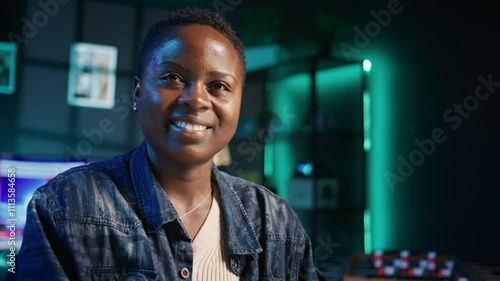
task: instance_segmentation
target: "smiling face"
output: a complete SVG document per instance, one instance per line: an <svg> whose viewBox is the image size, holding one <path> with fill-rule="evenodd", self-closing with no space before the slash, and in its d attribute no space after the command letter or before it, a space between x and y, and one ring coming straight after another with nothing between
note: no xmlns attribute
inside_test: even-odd
<svg viewBox="0 0 500 281"><path fill-rule="evenodd" d="M148 152L152 162L172 162L186 166L197 165L211 162L214 155L227 145L235 133L239 116L243 83L243 75L236 50L227 38L209 26L199 25L189 25L180 27L173 31L147 56L140 80L135 81L134 94L138 104L138 113L141 129L148 143Z"/></svg>

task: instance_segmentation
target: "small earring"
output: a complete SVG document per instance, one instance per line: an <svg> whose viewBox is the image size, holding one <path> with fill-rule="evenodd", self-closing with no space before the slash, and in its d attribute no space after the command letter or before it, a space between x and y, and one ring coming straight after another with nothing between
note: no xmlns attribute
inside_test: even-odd
<svg viewBox="0 0 500 281"><path fill-rule="evenodd" d="M133 99L133 107L132 107L135 112L139 111L138 110L137 107L138 109L138 104L134 96ZM140 88L140 84L138 83L136 86L135 90L133 91L135 92Z"/></svg>

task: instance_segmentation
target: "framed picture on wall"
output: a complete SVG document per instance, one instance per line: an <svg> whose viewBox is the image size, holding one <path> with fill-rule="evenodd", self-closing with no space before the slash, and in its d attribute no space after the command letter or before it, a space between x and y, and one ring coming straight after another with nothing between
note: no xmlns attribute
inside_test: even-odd
<svg viewBox="0 0 500 281"><path fill-rule="evenodd" d="M70 65L68 89L68 103L74 106L100 108L110 109L114 107L115 101L116 71L118 49L113 46L109 46L84 43L75 43L71 46L70 59Z"/></svg>
<svg viewBox="0 0 500 281"><path fill-rule="evenodd" d="M13 94L15 89L15 83L16 63L17 49L16 44L8 42L0 42L0 94Z"/></svg>

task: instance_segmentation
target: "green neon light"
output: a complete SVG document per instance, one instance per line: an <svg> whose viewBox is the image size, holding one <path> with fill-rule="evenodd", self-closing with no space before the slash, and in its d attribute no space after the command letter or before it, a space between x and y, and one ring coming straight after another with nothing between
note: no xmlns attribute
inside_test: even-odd
<svg viewBox="0 0 500 281"><path fill-rule="evenodd" d="M385 48L368 51L364 56L370 59L377 68L371 70L370 75L366 75L366 90L369 94L371 116L370 121L370 137L371 135L370 151L367 155L367 207L370 211L371 225L371 245L373 249L390 249L396 247L393 238L397 229L393 222L393 216L398 213L394 208L393 194L383 176L386 171L392 169L392 160L398 156L394 150L395 142L398 138L394 130L395 110L396 106L393 104L396 96L396 89L397 81L394 80L397 74L393 66L400 63L388 54Z"/></svg>
<svg viewBox="0 0 500 281"><path fill-rule="evenodd" d="M363 63L363 70L367 72L369 72L371 70L372 64L370 60L364 60Z"/></svg>
<svg viewBox="0 0 500 281"><path fill-rule="evenodd" d="M274 172L274 144L272 143L268 143L265 145L264 152L264 173L265 177L269 178L273 176Z"/></svg>
<svg viewBox="0 0 500 281"><path fill-rule="evenodd" d="M372 251L372 240L371 221L371 214L369 210L368 209L364 211L364 250L365 254L370 254Z"/></svg>
<svg viewBox="0 0 500 281"><path fill-rule="evenodd" d="M364 149L366 152L370 151L372 145L371 138L371 98L368 92L365 91L363 94L363 119L364 141Z"/></svg>
<svg viewBox="0 0 500 281"><path fill-rule="evenodd" d="M266 87L269 94L268 101L268 108L272 110L282 122L282 126L278 127L273 133L276 135L285 135L288 133L299 131L305 122L304 118L309 112L309 106L311 82L312 81L309 73L301 73L281 79L274 80L267 83ZM267 151L274 156L268 155L265 160L265 173L269 173L269 180L275 184L278 194L286 200L288 196L288 187L289 181L292 177L297 164L305 159L308 159L307 138L299 141L291 139L280 139L278 138L273 140L273 148ZM268 144L265 148L268 149Z"/></svg>

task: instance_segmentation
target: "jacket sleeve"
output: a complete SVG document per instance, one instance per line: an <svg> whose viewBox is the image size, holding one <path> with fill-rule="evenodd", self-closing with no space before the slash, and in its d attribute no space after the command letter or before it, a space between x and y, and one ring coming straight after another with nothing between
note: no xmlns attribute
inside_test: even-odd
<svg viewBox="0 0 500 281"><path fill-rule="evenodd" d="M6 280L69 280L61 262L61 260L69 261L69 259L62 259L61 254L63 248L58 237L58 232L54 217L54 213L45 194L36 191L28 205L26 222L20 250L16 257L14 273L10 272L7 273Z"/></svg>
<svg viewBox="0 0 500 281"><path fill-rule="evenodd" d="M315 266L312 251L313 253L310 239L306 236L304 250L302 254L302 259L300 263L299 272L299 280L310 281L328 281L329 279Z"/></svg>

